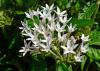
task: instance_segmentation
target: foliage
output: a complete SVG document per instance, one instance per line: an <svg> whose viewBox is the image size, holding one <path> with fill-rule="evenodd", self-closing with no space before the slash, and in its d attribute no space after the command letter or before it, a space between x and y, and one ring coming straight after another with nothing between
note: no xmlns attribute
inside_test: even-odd
<svg viewBox="0 0 100 71"><path fill-rule="evenodd" d="M13 18L9 17L5 11L0 11L0 27L4 27L6 25L11 25L12 19Z"/></svg>

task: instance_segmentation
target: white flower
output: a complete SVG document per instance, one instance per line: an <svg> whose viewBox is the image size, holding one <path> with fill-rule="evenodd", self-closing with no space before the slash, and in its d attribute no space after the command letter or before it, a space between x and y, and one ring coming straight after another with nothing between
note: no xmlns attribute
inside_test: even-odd
<svg viewBox="0 0 100 71"><path fill-rule="evenodd" d="M57 14L57 15L60 22L63 23L67 22L67 16L66 11L62 11L62 13L59 8L60 7L57 7L57 11L54 12Z"/></svg>
<svg viewBox="0 0 100 71"><path fill-rule="evenodd" d="M81 62L82 61L82 57L84 57L80 55L80 51L76 56L74 56L76 62Z"/></svg>
<svg viewBox="0 0 100 71"><path fill-rule="evenodd" d="M74 36L71 36L71 41L74 43L76 43L76 38L75 40Z"/></svg>
<svg viewBox="0 0 100 71"><path fill-rule="evenodd" d="M44 38L46 39L41 41L47 42L45 43L47 44L51 44L51 43L53 39L52 40L52 35L50 34L51 35L48 35Z"/></svg>
<svg viewBox="0 0 100 71"><path fill-rule="evenodd" d="M50 50L51 46L49 45L40 44L40 47L42 47L41 51L43 51L48 52Z"/></svg>
<svg viewBox="0 0 100 71"><path fill-rule="evenodd" d="M54 21L54 16L52 17L51 13L52 13L54 8L54 4L53 4L49 7L46 3L46 7L43 7L42 5L43 10L42 8L41 12L39 12L40 16L44 22L45 19L48 19L50 21Z"/></svg>
<svg viewBox="0 0 100 71"><path fill-rule="evenodd" d="M27 18L33 19L33 15L34 15L30 10L29 13L25 12Z"/></svg>
<svg viewBox="0 0 100 71"><path fill-rule="evenodd" d="M52 39L49 35L48 38L47 36L45 40L41 40L41 42L44 42L39 44L40 46L41 48L42 46L42 51L44 51L48 52L50 50L51 46Z"/></svg>
<svg viewBox="0 0 100 71"><path fill-rule="evenodd" d="M34 14L30 13L25 12L27 18L33 18L33 15Z"/></svg>
<svg viewBox="0 0 100 71"><path fill-rule="evenodd" d="M50 50L51 46L52 38L52 34L47 30L49 29L46 29L43 25L41 26L43 33L43 37L45 38L40 39L41 44L40 42L39 46L42 47L42 51L44 51L48 52Z"/></svg>
<svg viewBox="0 0 100 71"><path fill-rule="evenodd" d="M62 13L59 8L60 7L57 7L57 11L55 11L58 16L59 17L66 16L66 11L62 11Z"/></svg>
<svg viewBox="0 0 100 71"><path fill-rule="evenodd" d="M61 23L65 23L67 20L67 16L63 16L65 17L59 17L59 19Z"/></svg>
<svg viewBox="0 0 100 71"><path fill-rule="evenodd" d="M75 54L75 53L74 49L79 45L71 43L71 40L68 40L67 43L67 48L66 46L62 46L60 47L64 49L64 54L70 53Z"/></svg>
<svg viewBox="0 0 100 71"><path fill-rule="evenodd" d="M31 42L35 45L33 46L39 46L40 41L39 41L38 37L38 33L37 35L35 30L33 34L33 35L26 39L27 40L33 41Z"/></svg>
<svg viewBox="0 0 100 71"><path fill-rule="evenodd" d="M78 45L79 44L75 44L71 41L73 40L68 40L67 43L67 48L72 49L70 50L74 50Z"/></svg>
<svg viewBox="0 0 100 71"><path fill-rule="evenodd" d="M65 26L67 25L63 25L61 26L59 22L57 22L56 27L56 31L59 32L64 32L65 30Z"/></svg>
<svg viewBox="0 0 100 71"><path fill-rule="evenodd" d="M66 54L70 53L75 54L75 51L74 53L73 49L63 46L60 47L63 48L64 52L63 54Z"/></svg>
<svg viewBox="0 0 100 71"><path fill-rule="evenodd" d="M69 27L67 24L68 28L68 32L72 33L73 32L76 30L76 25L72 26L72 22Z"/></svg>
<svg viewBox="0 0 100 71"><path fill-rule="evenodd" d="M46 3L46 7L42 7L43 9L40 13L40 17L44 19L44 20L47 19L48 19L48 21L52 23L52 21L53 23L55 19L55 15L54 13L52 17L51 13L52 13L54 8L54 4L53 4L49 7Z"/></svg>
<svg viewBox="0 0 100 71"><path fill-rule="evenodd" d="M24 48L23 46L21 50L18 51L23 53L23 55L24 57L26 53L30 51L31 51L30 48L30 44L31 42L28 43L28 45L24 39L24 46L25 44Z"/></svg>
<svg viewBox="0 0 100 71"><path fill-rule="evenodd" d="M86 53L87 52L89 48L88 49L88 44L85 44L85 46L82 42L80 50L82 53Z"/></svg>
<svg viewBox="0 0 100 71"><path fill-rule="evenodd" d="M43 32L41 27L42 23L41 25L37 25L35 22L34 25L36 27L32 28L33 31L37 31L39 33L43 34Z"/></svg>
<svg viewBox="0 0 100 71"><path fill-rule="evenodd" d="M47 17L48 19L48 15L46 11L44 10L41 12L39 12L41 18L45 20Z"/></svg>
<svg viewBox="0 0 100 71"><path fill-rule="evenodd" d="M49 29L44 26L42 24L41 27L43 33L42 33L45 39L46 38L49 36L51 36L51 33L47 30Z"/></svg>
<svg viewBox="0 0 100 71"><path fill-rule="evenodd" d="M52 16L50 13L47 18L50 23L54 22L55 20L55 14Z"/></svg>
<svg viewBox="0 0 100 71"><path fill-rule="evenodd" d="M21 20L22 27L19 27L19 29L22 29L22 33L26 31L29 31L30 29L27 24L27 20L26 22L22 22Z"/></svg>
<svg viewBox="0 0 100 71"><path fill-rule="evenodd" d="M46 3L46 7L44 7L42 6L43 9L49 11L47 12L51 12L54 8L54 4L53 4L49 7Z"/></svg>
<svg viewBox="0 0 100 71"><path fill-rule="evenodd" d="M67 40L66 36L67 38L67 34L60 35L62 34L59 32L58 33L58 40L62 42L65 40Z"/></svg>
<svg viewBox="0 0 100 71"><path fill-rule="evenodd" d="M66 24L64 23L68 23L71 19L72 18L67 19L67 15L66 15L62 17L59 17L60 22Z"/></svg>
<svg viewBox="0 0 100 71"><path fill-rule="evenodd" d="M38 7L37 11L32 10L33 16L38 16L39 14L39 9Z"/></svg>
<svg viewBox="0 0 100 71"><path fill-rule="evenodd" d="M34 37L31 30L28 26L27 23L22 22L22 26L24 26L19 29L22 29L22 35L29 37L28 39L34 39Z"/></svg>
<svg viewBox="0 0 100 71"><path fill-rule="evenodd" d="M36 10L38 11L31 10L33 11L30 10L29 12L25 12L27 18L33 19L33 16L36 15L36 17L39 13L39 9Z"/></svg>
<svg viewBox="0 0 100 71"><path fill-rule="evenodd" d="M83 42L85 42L89 41L89 35L85 37L83 33L81 37L81 38Z"/></svg>
<svg viewBox="0 0 100 71"><path fill-rule="evenodd" d="M50 23L50 26L48 23L47 26L50 30L51 31L55 31L56 29L56 27L55 22L54 22Z"/></svg>

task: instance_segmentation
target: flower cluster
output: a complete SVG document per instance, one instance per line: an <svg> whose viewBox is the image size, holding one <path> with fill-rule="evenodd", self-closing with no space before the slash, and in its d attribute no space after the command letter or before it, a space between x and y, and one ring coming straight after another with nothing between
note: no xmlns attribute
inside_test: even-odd
<svg viewBox="0 0 100 71"><path fill-rule="evenodd" d="M22 29L22 35L26 36L26 40L24 40L24 42L25 46L23 47L22 48L19 52L22 52L23 54L23 56L28 52L34 53L41 54L45 52L45 54L49 53L57 57L54 58L57 58L66 61L64 60L68 61L81 62L82 58L85 52L86 53L88 50L88 44L87 44L89 36L85 36L83 33L80 39L78 39L75 35L71 34L76 31L76 25L73 25L71 22L69 25L69 21L72 19L70 17L68 20L66 11L61 11L58 6L56 9L53 4L52 6L51 4L50 8L46 3L46 6L45 7L41 7L41 9L37 9L37 11L31 10L33 11L27 12L25 12L27 18L31 19L33 22L32 27L28 26L28 22L27 21L25 22L20 22L22 23L22 27L19 28ZM36 22L34 17L36 17L40 20L38 20L39 23ZM79 43L76 41L81 40L81 43Z"/></svg>

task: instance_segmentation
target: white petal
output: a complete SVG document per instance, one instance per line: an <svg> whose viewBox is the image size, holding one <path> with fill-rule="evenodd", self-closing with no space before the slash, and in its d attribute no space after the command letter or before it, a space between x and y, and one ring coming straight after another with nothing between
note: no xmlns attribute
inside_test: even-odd
<svg viewBox="0 0 100 71"><path fill-rule="evenodd" d="M75 44L74 47L74 49L79 45L77 44Z"/></svg>
<svg viewBox="0 0 100 71"><path fill-rule="evenodd" d="M63 15L67 12L65 11L64 11L59 14Z"/></svg>
<svg viewBox="0 0 100 71"><path fill-rule="evenodd" d="M25 56L27 52L25 52L24 51L23 56Z"/></svg>
<svg viewBox="0 0 100 71"><path fill-rule="evenodd" d="M60 47L63 48L65 50L67 50L67 47L63 46Z"/></svg>
<svg viewBox="0 0 100 71"><path fill-rule="evenodd" d="M46 47L47 46L43 44L39 44L41 47L45 49Z"/></svg>
<svg viewBox="0 0 100 71"><path fill-rule="evenodd" d="M65 52L64 50L64 54L68 54L70 52L66 50Z"/></svg>
<svg viewBox="0 0 100 71"><path fill-rule="evenodd" d="M42 42L47 42L47 40L39 40Z"/></svg>
<svg viewBox="0 0 100 71"><path fill-rule="evenodd" d="M67 48L71 48L71 40L68 40L67 43Z"/></svg>
<svg viewBox="0 0 100 71"><path fill-rule="evenodd" d="M25 12L27 18L31 18L32 17L28 14L30 13Z"/></svg>
<svg viewBox="0 0 100 71"><path fill-rule="evenodd" d="M23 52L26 51L22 49L20 50L19 51L19 52Z"/></svg>
<svg viewBox="0 0 100 71"><path fill-rule="evenodd" d="M76 43L76 38L75 40L74 36L71 36L71 41L75 43Z"/></svg>
<svg viewBox="0 0 100 71"><path fill-rule="evenodd" d="M58 16L60 14L60 10L58 6L57 8L57 12Z"/></svg>
<svg viewBox="0 0 100 71"><path fill-rule="evenodd" d="M52 10L54 6L54 5L53 3L50 7L50 10Z"/></svg>

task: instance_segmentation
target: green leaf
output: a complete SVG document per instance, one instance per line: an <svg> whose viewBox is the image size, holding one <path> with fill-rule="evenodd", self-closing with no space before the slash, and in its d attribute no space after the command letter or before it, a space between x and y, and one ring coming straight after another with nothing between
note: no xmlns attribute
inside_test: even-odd
<svg viewBox="0 0 100 71"><path fill-rule="evenodd" d="M33 20L29 19L28 18L27 23L30 28L33 27Z"/></svg>
<svg viewBox="0 0 100 71"><path fill-rule="evenodd" d="M20 11L15 11L16 14L20 15L25 13L26 12Z"/></svg>
<svg viewBox="0 0 100 71"><path fill-rule="evenodd" d="M77 12L80 8L80 5L78 1L77 2L75 6Z"/></svg>
<svg viewBox="0 0 100 71"><path fill-rule="evenodd" d="M21 6L23 5L23 0L16 0L17 4Z"/></svg>
<svg viewBox="0 0 100 71"><path fill-rule="evenodd" d="M9 44L9 48L8 46L9 49L13 48L14 45L16 40L16 36L12 38Z"/></svg>
<svg viewBox="0 0 100 71"><path fill-rule="evenodd" d="M100 31L94 31L91 33L90 40L90 45L100 45Z"/></svg>
<svg viewBox="0 0 100 71"><path fill-rule="evenodd" d="M59 65L58 63L57 71L68 71L67 67L64 63L60 63Z"/></svg>
<svg viewBox="0 0 100 71"><path fill-rule="evenodd" d="M87 57L85 57L82 59L81 66L81 71L84 71L86 60L87 62Z"/></svg>
<svg viewBox="0 0 100 71"><path fill-rule="evenodd" d="M90 26L95 23L94 22L93 20L83 19L78 19L74 18L71 20L72 24L76 24L77 26L77 28L82 28L83 27Z"/></svg>
<svg viewBox="0 0 100 71"><path fill-rule="evenodd" d="M99 62L95 62L98 67L99 70L100 68L100 63Z"/></svg>
<svg viewBox="0 0 100 71"><path fill-rule="evenodd" d="M95 11L97 6L95 5L97 4L93 3L88 7L86 7L86 10L85 8L84 13L81 13L78 18L81 19L91 19L91 18Z"/></svg>
<svg viewBox="0 0 100 71"><path fill-rule="evenodd" d="M39 24L39 17L38 16L34 16L34 22L37 24Z"/></svg>
<svg viewBox="0 0 100 71"><path fill-rule="evenodd" d="M13 19L10 17L9 18L9 14L4 11L0 11L0 27L3 27L7 25L11 25L11 23Z"/></svg>
<svg viewBox="0 0 100 71"><path fill-rule="evenodd" d="M90 58L91 59L94 61L99 61L100 59L100 49L90 48L88 52L87 53L87 54Z"/></svg>
<svg viewBox="0 0 100 71"><path fill-rule="evenodd" d="M73 71L72 68L71 64L68 69L68 71Z"/></svg>

